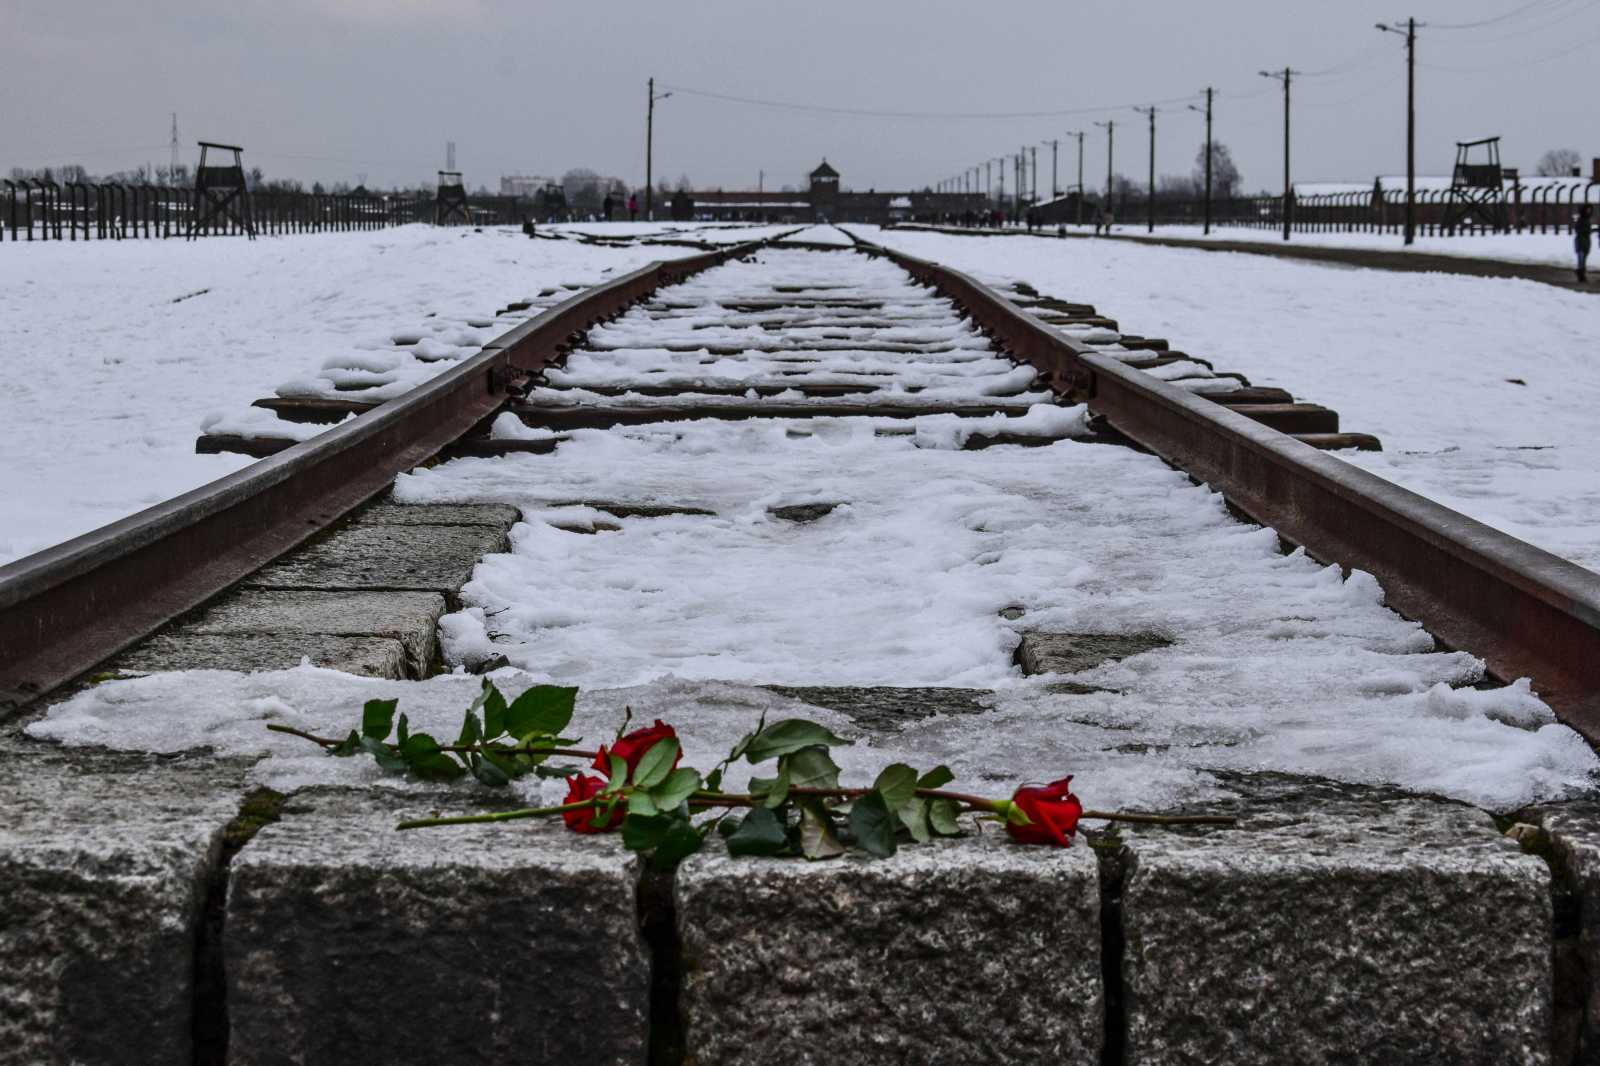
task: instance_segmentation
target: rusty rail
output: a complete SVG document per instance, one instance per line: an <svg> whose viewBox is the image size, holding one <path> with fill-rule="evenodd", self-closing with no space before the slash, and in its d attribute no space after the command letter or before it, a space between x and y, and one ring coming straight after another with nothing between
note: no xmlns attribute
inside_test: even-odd
<svg viewBox="0 0 1600 1066"><path fill-rule="evenodd" d="M1492 528L1209 401L1172 386L1072 341L960 271L858 239L858 248L888 258L956 302L1014 355L1040 369L1058 392L1086 402L1121 433L1225 495L1239 509L1324 562L1371 572L1382 584L1388 606L1419 621L1446 644L1483 658L1493 676L1504 681L1526 676L1559 717L1594 743L1600 743L1600 575Z"/></svg>
<svg viewBox="0 0 1600 1066"><path fill-rule="evenodd" d="M662 286L749 252L758 241L646 266L577 295L489 342L480 353L401 396L294 447L178 497L0 568L0 717L94 667L178 615L197 606L385 490L397 474L423 462L493 414L506 399L507 386L520 376L543 367L573 334L615 314Z"/></svg>

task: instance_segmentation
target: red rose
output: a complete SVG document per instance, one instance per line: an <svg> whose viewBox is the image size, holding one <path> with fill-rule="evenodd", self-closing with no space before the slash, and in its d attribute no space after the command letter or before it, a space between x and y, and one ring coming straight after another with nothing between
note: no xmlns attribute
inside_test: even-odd
<svg viewBox="0 0 1600 1066"><path fill-rule="evenodd" d="M609 756L613 755L624 760L631 778L645 753L660 740L676 739L677 735L673 727L657 719L653 726L633 731L619 738L609 750L602 745L593 764L594 768L608 774L610 770ZM674 762L674 768L681 761L682 755L681 749Z"/></svg>
<svg viewBox="0 0 1600 1066"><path fill-rule="evenodd" d="M1018 788L1011 801L1031 820L1024 826L1007 821L1006 830L1013 840L1025 844L1069 846L1083 809L1079 800L1070 792L1069 785L1073 777L1069 776L1044 786Z"/></svg>
<svg viewBox="0 0 1600 1066"><path fill-rule="evenodd" d="M562 812L563 819L570 830L580 833L598 833L616 830L621 827L622 819L614 813L609 824L602 826L595 823L602 811L598 808L587 808ZM589 775L574 774L568 778L568 791L564 803L569 804L590 800L600 795L606 786L606 780Z"/></svg>

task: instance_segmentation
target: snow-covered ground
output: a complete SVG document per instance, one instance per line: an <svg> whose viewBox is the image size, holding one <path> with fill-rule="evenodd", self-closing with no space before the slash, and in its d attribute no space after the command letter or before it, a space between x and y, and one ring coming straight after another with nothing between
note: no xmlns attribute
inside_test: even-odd
<svg viewBox="0 0 1600 1066"><path fill-rule="evenodd" d="M1574 267L1573 237L1569 234L1514 233L1448 237L1419 235L1412 246L1406 246L1401 235L1364 232L1295 232L1290 243L1295 244L1454 256L1566 267ZM1153 235L1128 220L1128 224L1119 224L1116 228L1117 235L1143 239L1148 236L1217 241L1257 241L1265 243L1282 243L1280 231L1233 227L1215 227L1208 237L1201 226L1158 225Z"/></svg>
<svg viewBox="0 0 1600 1066"><path fill-rule="evenodd" d="M862 235L990 279L1024 279L1046 294L1089 303L1131 332L1167 338L1175 348L1248 375L1254 384L1286 387L1298 398L1336 408L1345 429L1378 434L1386 450L1381 453L1341 453L1341 457L1497 528L1593 569L1600 569L1600 465L1594 454L1596 411L1600 409L1600 305L1591 296L1524 281L1333 267L1257 256L1107 242L1018 237L990 239L854 226Z"/></svg>
<svg viewBox="0 0 1600 1066"><path fill-rule="evenodd" d="M1295 232L1289 244L1361 249L1487 259L1571 268L1575 265L1572 235L1553 233L1487 234L1455 237L1418 235L1413 245L1407 247L1398 233L1349 232ZM1121 217L1113 231L1115 236L1143 240L1178 239L1217 242L1243 242L1282 245L1280 229L1218 226L1207 236L1202 226L1159 224L1151 234L1137 217ZM1093 225L1065 225L1067 232L1093 236ZM1024 234L1022 227L1007 227L1012 234ZM1045 230L1052 234L1056 227L1050 226Z"/></svg>
<svg viewBox="0 0 1600 1066"><path fill-rule="evenodd" d="M686 238L710 244L730 244L772 237L797 230L803 223L770 224L760 223L643 221L637 222L615 221L540 224L539 233L574 237L617 238Z"/></svg>
<svg viewBox="0 0 1600 1066"><path fill-rule="evenodd" d="M301 393L358 379L403 390L405 380L447 365L512 324L496 320L495 311L550 289L551 299L647 262L692 254L694 249L647 245L606 249L573 241L530 240L514 229L462 230L417 226L372 232L285 236L249 241L230 239L36 244L0 247L0 351L6 386L0 397L0 564L115 520L237 469L250 460L240 456L194 455L194 440L210 414L238 418L252 400L299 382Z"/></svg>
<svg viewBox="0 0 1600 1066"><path fill-rule="evenodd" d="M1386 609L1376 580L1280 553L1275 533L1233 520L1220 497L1147 454L1064 438L1042 447L964 451L950 415L913 419L848 418L687 422L573 432L554 454L459 460L401 476L395 494L408 502L507 502L522 509L509 552L486 557L462 592L466 606L441 622L447 660L474 664L504 654L496 680L513 693L539 678L585 689L571 734L598 740L616 728L622 708L677 725L692 763L708 766L762 714L816 718L857 742L839 754L849 781L865 783L887 762L949 763L964 785L992 793L1070 772L1093 807L1200 807L1226 789L1210 770L1276 770L1403 785L1503 810L1587 787L1600 759L1521 683L1478 691L1483 665L1467 653L1438 651L1426 631ZM998 381L1025 401L1027 382L943 305L880 260L770 250L704 274L606 327L611 336L654 346L621 355L597 348L574 358L567 385L595 385L612 357L645 375L682 373L673 345L693 334L739 333L752 313L808 322L828 306L843 316L832 328L859 346L876 343L857 312L881 315L878 332L927 330L903 350L862 352L890 387L902 368L925 395L982 399ZM365 698L396 696L415 727L450 735L479 681L464 674L411 683L357 679L305 667L255 675L197 671L101 684L58 706L30 731L39 738L168 752L208 745L221 752L265 757L254 775L282 789L315 781L373 782L368 760L336 760L263 728L271 721L342 736ZM957 686L992 690L988 711L911 720L897 733L866 736L843 714L794 704L757 684ZM1022 678L1011 659L1023 631L1161 635L1172 644L1078 672L1064 691L1055 675ZM732 357L699 350L708 381L833 380L852 360L755 328ZM1050 438L1082 432L1082 408L1031 407L1057 416ZM677 505L678 513L623 518L592 504ZM806 522L775 509L801 504L834 505ZM523 781L522 791L558 799L560 784ZM804 309L776 297L797 291L814 298Z"/></svg>

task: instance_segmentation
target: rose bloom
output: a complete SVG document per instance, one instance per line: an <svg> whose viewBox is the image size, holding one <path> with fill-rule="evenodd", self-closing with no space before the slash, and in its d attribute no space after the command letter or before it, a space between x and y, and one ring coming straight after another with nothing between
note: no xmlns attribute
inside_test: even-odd
<svg viewBox="0 0 1600 1066"><path fill-rule="evenodd" d="M654 725L631 732L619 738L609 750L602 745L593 764L594 768L609 774L609 756L613 755L625 761L630 777L635 772L642 757L657 742L667 739L676 739L677 735L673 727L657 719ZM681 749L674 763L675 768L682 757Z"/></svg>
<svg viewBox="0 0 1600 1066"><path fill-rule="evenodd" d="M1069 787L1072 777L1068 776L1044 786L1026 786L1018 789L1011 800L1031 821L1026 825L1018 825L1008 821L1005 829L1014 841L1025 844L1069 846L1082 813L1082 806L1078 798L1071 793Z"/></svg>
<svg viewBox="0 0 1600 1066"><path fill-rule="evenodd" d="M609 824L602 826L595 823L602 813L597 807L562 812L563 819L570 830L580 833L600 833L620 829L623 819L614 811ZM590 775L574 774L568 778L568 790L564 803L569 804L590 800L600 795L607 783L604 779Z"/></svg>

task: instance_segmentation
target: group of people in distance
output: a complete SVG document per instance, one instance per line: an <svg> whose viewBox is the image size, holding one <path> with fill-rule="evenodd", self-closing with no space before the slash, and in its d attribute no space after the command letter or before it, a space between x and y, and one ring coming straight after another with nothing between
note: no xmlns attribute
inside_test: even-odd
<svg viewBox="0 0 1600 1066"><path fill-rule="evenodd" d="M608 193L602 203L603 219L608 222L612 221L617 205L616 199ZM630 194L626 202L626 207L630 222L636 221L638 213L638 202L636 194Z"/></svg>

